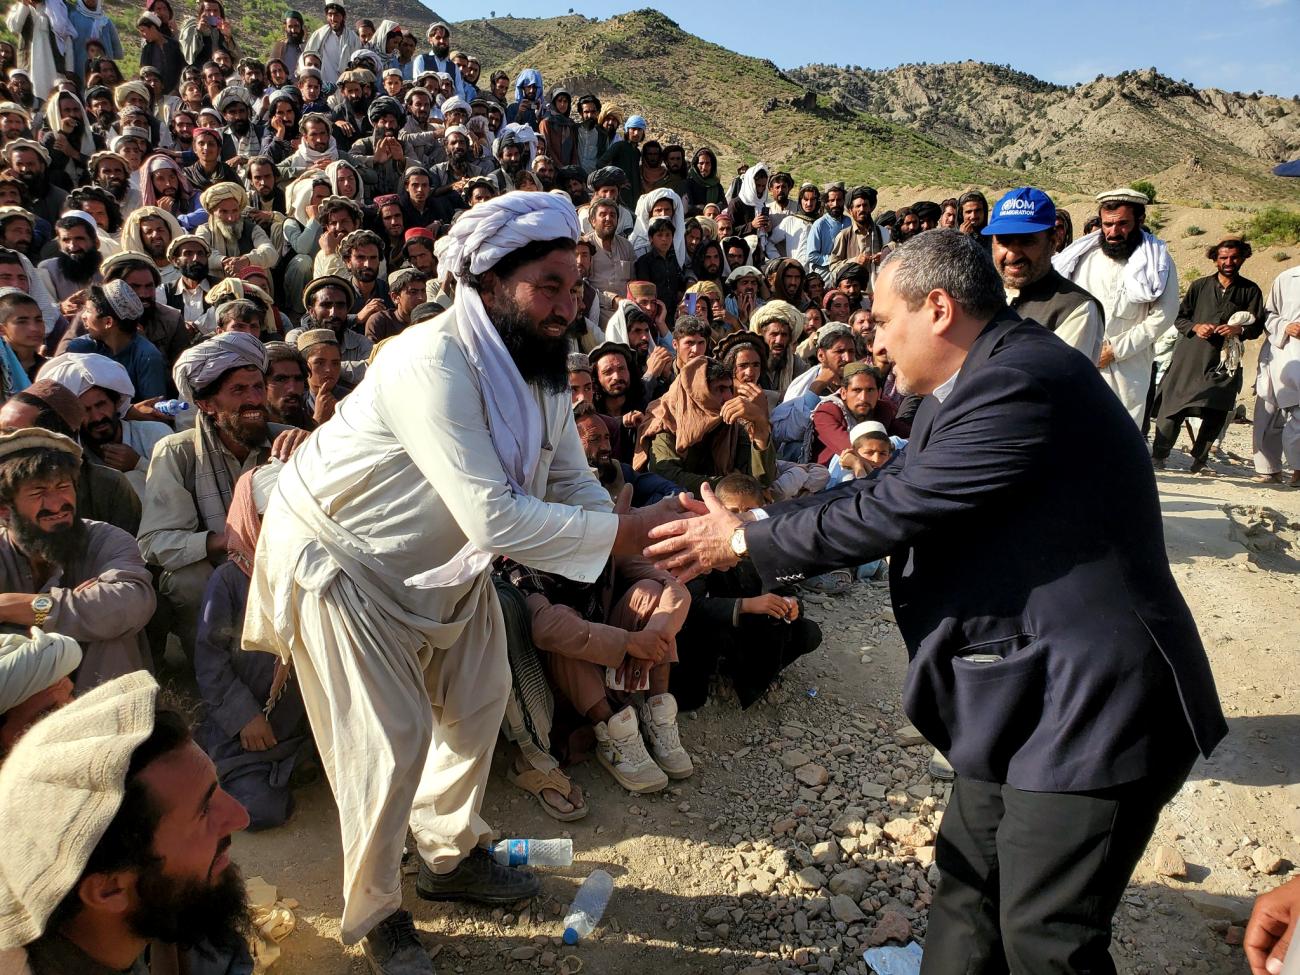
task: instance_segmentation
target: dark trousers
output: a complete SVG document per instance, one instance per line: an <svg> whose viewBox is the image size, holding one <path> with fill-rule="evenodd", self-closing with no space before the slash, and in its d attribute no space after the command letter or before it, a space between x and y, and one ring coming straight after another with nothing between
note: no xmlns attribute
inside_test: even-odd
<svg viewBox="0 0 1300 975"><path fill-rule="evenodd" d="M942 878L931 910L921 975L1112 975L1117 971L1109 953L1112 918L1125 887L1154 830L1161 809L1184 781L1195 756L1179 749L1178 760L1169 762L1170 774L1091 793L1031 793L1008 786L957 777L940 829L935 854Z"/></svg>
<svg viewBox="0 0 1300 975"><path fill-rule="evenodd" d="M1227 418L1227 412L1203 410L1200 414L1201 424L1192 447L1191 454L1194 460L1203 462L1207 459L1213 443L1222 429ZM1185 416L1158 419L1155 423L1152 450L1152 456L1158 459L1167 458L1178 439L1180 429Z"/></svg>

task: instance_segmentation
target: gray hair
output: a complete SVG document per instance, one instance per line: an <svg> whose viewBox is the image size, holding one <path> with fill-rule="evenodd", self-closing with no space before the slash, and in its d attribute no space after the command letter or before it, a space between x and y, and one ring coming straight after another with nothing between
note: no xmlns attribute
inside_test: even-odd
<svg viewBox="0 0 1300 975"><path fill-rule="evenodd" d="M882 272L886 267L893 269L892 286L912 310L916 309L932 291L942 290L975 318L990 319L1004 308L1007 302L1003 284L990 256L978 240L951 228L937 228L917 235L890 254L881 267Z"/></svg>

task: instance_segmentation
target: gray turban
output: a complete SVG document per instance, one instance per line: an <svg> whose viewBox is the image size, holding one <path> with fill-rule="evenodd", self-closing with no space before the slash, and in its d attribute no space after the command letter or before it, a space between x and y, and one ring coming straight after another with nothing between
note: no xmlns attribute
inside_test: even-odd
<svg viewBox="0 0 1300 975"><path fill-rule="evenodd" d="M194 402L195 392L209 385L230 370L243 367L254 367L266 372L267 358L265 347L257 337L241 332L228 332L217 334L186 350L177 360L173 370L173 379L183 399Z"/></svg>

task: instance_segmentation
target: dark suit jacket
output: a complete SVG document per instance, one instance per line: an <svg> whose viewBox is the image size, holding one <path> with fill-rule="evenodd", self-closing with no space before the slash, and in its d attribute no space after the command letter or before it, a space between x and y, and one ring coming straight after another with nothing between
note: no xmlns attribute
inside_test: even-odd
<svg viewBox="0 0 1300 975"><path fill-rule="evenodd" d="M809 574L891 555L891 593L911 661L903 697L908 716L962 775L1033 791L1079 792L1130 782L1161 770L1196 746L1206 756L1226 732L1212 676L1195 624L1169 570L1155 481L1143 438L1094 365L1047 330L1007 309L982 331L943 404L928 396L917 414L909 447L876 475L810 498L771 507L769 520L749 525L746 534L750 555L768 587L794 582ZM959 658L992 654L1001 660L982 664Z"/></svg>

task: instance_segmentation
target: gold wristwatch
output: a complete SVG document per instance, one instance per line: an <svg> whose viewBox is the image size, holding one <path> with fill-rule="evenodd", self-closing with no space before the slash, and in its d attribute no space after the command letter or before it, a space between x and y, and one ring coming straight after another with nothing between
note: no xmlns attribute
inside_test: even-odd
<svg viewBox="0 0 1300 975"><path fill-rule="evenodd" d="M34 614L34 627L43 628L54 605L53 599L47 594L42 593L34 597L31 603L31 607Z"/></svg>

